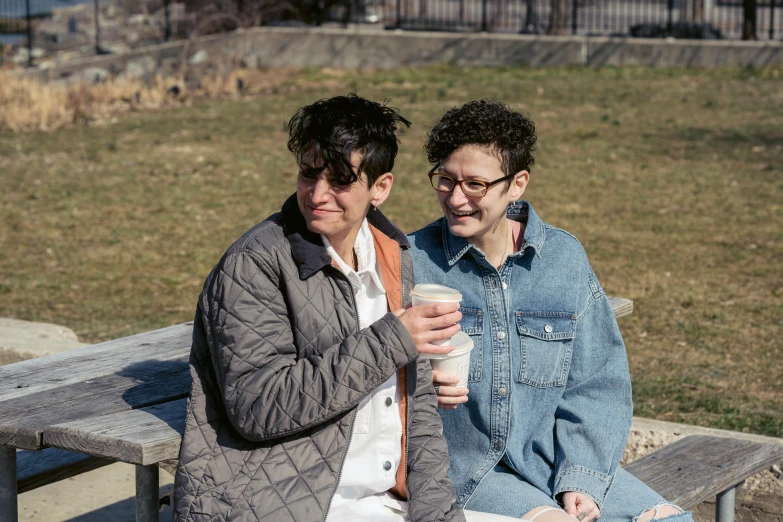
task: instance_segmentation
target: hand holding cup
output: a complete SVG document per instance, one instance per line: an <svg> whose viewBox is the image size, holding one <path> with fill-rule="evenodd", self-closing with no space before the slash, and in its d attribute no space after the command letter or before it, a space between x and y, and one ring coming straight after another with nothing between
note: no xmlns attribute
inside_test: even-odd
<svg viewBox="0 0 783 522"><path fill-rule="evenodd" d="M443 371L433 369L433 384L436 386L437 394L438 407L442 409L456 409L458 405L467 402L469 390L467 386L459 384L460 379L457 375Z"/></svg>
<svg viewBox="0 0 783 522"><path fill-rule="evenodd" d="M441 344L446 342L460 330L459 322L462 317L458 302L440 302L411 307L405 310L400 310L396 312L400 320L406 328L413 339L420 354L434 354L439 355L448 354L454 347Z"/></svg>

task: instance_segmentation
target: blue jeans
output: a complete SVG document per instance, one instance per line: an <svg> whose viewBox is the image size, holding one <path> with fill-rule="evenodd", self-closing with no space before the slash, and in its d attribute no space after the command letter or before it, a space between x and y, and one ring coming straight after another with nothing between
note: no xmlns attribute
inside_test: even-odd
<svg viewBox="0 0 783 522"><path fill-rule="evenodd" d="M466 509L489 512L519 518L538 506L549 506L558 507L557 503L549 496L527 482L501 462L484 477L465 507ZM644 512L666 502L662 497L622 468L618 468L613 482L601 511L600 522L632 522ZM694 522L689 511L662 519L671 522Z"/></svg>

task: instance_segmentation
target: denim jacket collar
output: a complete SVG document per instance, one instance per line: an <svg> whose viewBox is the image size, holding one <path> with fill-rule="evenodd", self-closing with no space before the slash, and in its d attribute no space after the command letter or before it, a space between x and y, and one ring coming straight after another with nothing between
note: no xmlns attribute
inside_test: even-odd
<svg viewBox="0 0 783 522"><path fill-rule="evenodd" d="M292 255L299 269L300 277L306 279L322 268L331 264L331 258L319 234L310 231L300 210L296 198L295 193L284 202L281 212L282 222L285 234L291 246ZM401 247L408 248L410 244L405 234L388 220L378 209L369 212L366 216L368 223L390 238L399 243Z"/></svg>
<svg viewBox="0 0 783 522"><path fill-rule="evenodd" d="M541 252L545 238L544 224L527 201L519 200L509 204L507 211L507 217L516 221L526 224L524 235L525 244L533 249L538 257L541 257ZM441 225L443 233L443 242L445 253L449 266L453 266L471 249L483 256L481 252L462 237L454 236L449 230L445 218L441 218Z"/></svg>

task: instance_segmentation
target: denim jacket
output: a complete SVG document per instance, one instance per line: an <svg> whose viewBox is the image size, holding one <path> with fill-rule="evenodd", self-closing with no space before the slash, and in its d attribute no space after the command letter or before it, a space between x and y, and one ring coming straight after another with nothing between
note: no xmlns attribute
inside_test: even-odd
<svg viewBox="0 0 783 522"><path fill-rule="evenodd" d="M484 476L501 460L528 482L553 497L570 490L585 493L602 506L625 446L632 417L631 383L624 344L609 302L586 257L583 247L573 236L542 221L526 200L509 205L507 216L526 225L522 250L510 255L499 270L490 264L481 251L450 232L443 217L409 236L416 282L444 284L463 293L461 329L472 337L475 346L470 359L469 401L455 410L441 410L451 463L450 473L460 505L465 505Z"/></svg>

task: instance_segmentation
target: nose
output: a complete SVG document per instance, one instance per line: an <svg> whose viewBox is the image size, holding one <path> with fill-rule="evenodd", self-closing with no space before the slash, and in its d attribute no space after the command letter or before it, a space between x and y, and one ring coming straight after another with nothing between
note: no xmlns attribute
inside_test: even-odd
<svg viewBox="0 0 783 522"><path fill-rule="evenodd" d="M448 200L450 206L454 207L458 207L468 202L468 198L467 197L462 190L461 186L459 184L455 184L454 188L449 195Z"/></svg>
<svg viewBox="0 0 783 522"><path fill-rule="evenodd" d="M325 176L322 173L312 185L310 198L313 204L321 204L328 201L331 186Z"/></svg>

